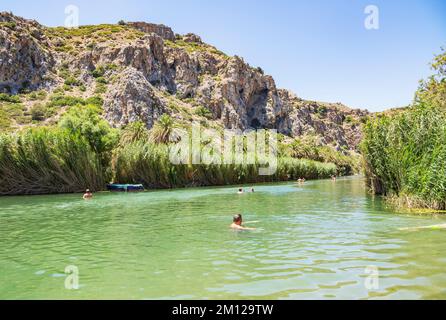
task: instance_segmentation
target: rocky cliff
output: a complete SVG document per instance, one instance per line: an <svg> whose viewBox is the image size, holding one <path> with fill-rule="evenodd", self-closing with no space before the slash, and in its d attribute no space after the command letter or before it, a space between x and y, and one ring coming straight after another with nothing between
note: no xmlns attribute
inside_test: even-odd
<svg viewBox="0 0 446 320"><path fill-rule="evenodd" d="M36 103L45 104L56 94L86 98L100 95L104 101L104 117L113 125L119 127L141 119L149 129L162 114L168 113L180 121L206 120L215 125L233 129L265 128L274 129L287 136L317 135L322 143L338 148L356 148L361 137L360 122L367 115L367 111L350 109L340 104L324 103L302 100L288 90L278 89L273 78L263 73L262 69L252 67L238 56L229 56L204 42L196 34L176 35L169 27L140 22L111 25L85 26L74 29L44 27L36 22L20 18L8 13L0 13L0 90L6 93L21 94L23 114L11 122L11 127L20 127ZM46 92L37 103L29 98L33 92Z"/></svg>

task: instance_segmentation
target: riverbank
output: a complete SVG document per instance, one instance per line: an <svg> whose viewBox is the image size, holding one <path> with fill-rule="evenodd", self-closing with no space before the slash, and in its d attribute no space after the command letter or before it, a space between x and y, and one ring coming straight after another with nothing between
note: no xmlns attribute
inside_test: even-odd
<svg viewBox="0 0 446 320"><path fill-rule="evenodd" d="M77 106L64 116L57 127L43 127L31 128L15 133L0 134L0 195L18 195L76 193L83 192L87 188L95 192L105 190L109 181L127 184L142 184L147 188L168 188L203 186L215 186L265 182L294 181L300 178L311 179L322 179L341 174L350 174L356 166L357 158L348 156L335 151L326 152L326 162L291 157L286 151L287 145L279 144L281 151L277 156L277 163L270 175L260 175L260 168L269 167L273 163L263 162L254 156L255 161L252 165L242 161L226 165L184 164L173 164L170 159L168 141L155 142L150 138L162 130L170 132L171 128L160 129L157 124L151 133L143 126L127 128L123 130L112 129L100 116L100 109L96 106ZM323 160L324 156L318 152L317 159ZM208 145L201 145L199 151L204 150ZM247 158L249 154L241 155Z"/></svg>

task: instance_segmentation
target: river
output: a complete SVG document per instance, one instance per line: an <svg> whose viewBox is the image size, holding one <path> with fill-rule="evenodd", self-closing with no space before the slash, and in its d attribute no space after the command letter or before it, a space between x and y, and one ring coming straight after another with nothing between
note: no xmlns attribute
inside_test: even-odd
<svg viewBox="0 0 446 320"><path fill-rule="evenodd" d="M446 299L446 230L399 230L405 228L446 223L446 216L398 214L387 208L381 199L367 195L362 178L356 177L330 181L311 181L302 186L291 183L257 185L254 193L237 195L237 187L205 188L147 192L138 194L96 194L92 201L83 201L79 195L66 195L7 197L0 198L0 299ZM242 213L244 218L256 231L239 232L228 229L234 213ZM73 276L78 280L78 290L67 290L73 286Z"/></svg>

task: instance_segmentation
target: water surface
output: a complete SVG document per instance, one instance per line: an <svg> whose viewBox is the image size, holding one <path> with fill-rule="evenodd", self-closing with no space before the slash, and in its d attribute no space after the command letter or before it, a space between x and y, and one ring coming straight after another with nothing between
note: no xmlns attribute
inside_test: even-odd
<svg viewBox="0 0 446 320"><path fill-rule="evenodd" d="M91 201L82 201L78 195L65 195L0 198L0 299L369 299L446 299L446 258L445 254L446 230L401 231L400 228L446 223L446 217L397 214L386 208L380 199L367 196L361 178L348 178L336 181L312 181L303 186L288 183L256 186L256 193L236 195L237 188L211 188L150 192L138 194L99 194ZM246 221L257 221L255 232L235 232L228 228L234 213L242 213ZM79 270L79 290L65 290L66 266L76 266ZM378 282L367 273L376 270L380 273ZM374 288L367 284L380 285Z"/></svg>

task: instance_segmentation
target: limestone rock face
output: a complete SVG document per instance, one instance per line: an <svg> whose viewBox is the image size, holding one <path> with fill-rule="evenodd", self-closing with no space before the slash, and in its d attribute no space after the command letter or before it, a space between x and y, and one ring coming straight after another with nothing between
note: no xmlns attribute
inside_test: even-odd
<svg viewBox="0 0 446 320"><path fill-rule="evenodd" d="M91 71L101 66L112 64L120 68L132 67L141 72L151 84L170 92L176 92L175 84L164 53L164 43L162 38L154 34L149 34L130 43L127 42L110 45L109 43L97 44L91 51L83 52L77 57L68 57L69 65L73 65L77 69L87 71Z"/></svg>
<svg viewBox="0 0 446 320"><path fill-rule="evenodd" d="M166 111L154 92L154 88L145 77L142 72L137 70L133 67L129 67L122 72L120 78L110 91L107 93L105 101L105 118L116 126L120 127L132 122L143 121L150 129L156 120Z"/></svg>
<svg viewBox="0 0 446 320"><path fill-rule="evenodd" d="M15 93L20 89L25 88L36 89L45 85L45 76L49 73L54 65L54 59L52 54L48 47L48 43L40 25L37 22L20 18L5 12L0 12L0 91Z"/></svg>
<svg viewBox="0 0 446 320"><path fill-rule="evenodd" d="M182 37L185 42L200 43L200 44L203 43L201 37L198 36L198 35L191 33L189 33Z"/></svg>
<svg viewBox="0 0 446 320"><path fill-rule="evenodd" d="M134 22L121 26L88 26L72 32L64 28L53 29L43 27L36 22L23 19L3 12L0 16L0 87L8 85L12 88L19 88L26 81L33 89L46 84L52 89L61 87L65 80L56 75L56 82L45 82L45 78L64 68L87 89L82 95L93 95L99 79L92 73L104 67L100 81L107 84L100 94L104 99L105 118L114 126L122 126L141 119L149 129L163 113L174 114L179 120L193 121L196 108L207 109L214 124L230 129L277 129L279 133L292 137L314 135L323 143L339 149L356 149L361 138L360 120L368 115L367 111L353 110L338 103L325 103L302 100L288 90L278 89L273 78L264 74L262 69L252 67L238 56L230 57L204 42L195 33L177 37L169 27L142 22Z"/></svg>
<svg viewBox="0 0 446 320"><path fill-rule="evenodd" d="M164 39L173 41L174 39L175 41L175 35L171 28L161 24L157 24L142 22L130 22L126 24L132 27L145 33L154 33Z"/></svg>

